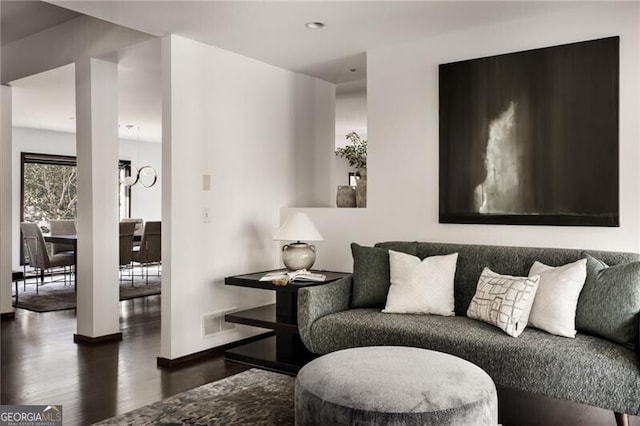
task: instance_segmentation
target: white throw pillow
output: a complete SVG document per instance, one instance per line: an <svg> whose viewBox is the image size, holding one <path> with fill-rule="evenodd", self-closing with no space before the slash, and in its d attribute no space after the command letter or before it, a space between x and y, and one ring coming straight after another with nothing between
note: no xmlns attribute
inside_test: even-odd
<svg viewBox="0 0 640 426"><path fill-rule="evenodd" d="M518 337L524 330L527 325L530 311L535 298L538 287L539 277L518 277L498 274L485 267L480 276L475 294L468 308L467 316L496 326L512 337Z"/></svg>
<svg viewBox="0 0 640 426"><path fill-rule="evenodd" d="M433 314L447 316L454 316L454 278L458 253L448 255L427 257L421 261L418 257L390 250L389 254L390 264L390 280L391 284L388 293L383 313L400 313Z"/></svg>
<svg viewBox="0 0 640 426"><path fill-rule="evenodd" d="M553 334L572 338L576 336L575 319L578 299L586 279L586 259L582 259L572 263L557 267L548 266L539 262L535 262L529 271L529 276L540 275L540 281L536 297L530 315L530 325Z"/></svg>

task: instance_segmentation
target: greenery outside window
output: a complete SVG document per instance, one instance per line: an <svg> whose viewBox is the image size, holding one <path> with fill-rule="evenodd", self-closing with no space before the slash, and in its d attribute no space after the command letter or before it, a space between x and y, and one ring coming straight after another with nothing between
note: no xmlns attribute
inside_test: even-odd
<svg viewBox="0 0 640 426"><path fill-rule="evenodd" d="M38 223L44 233L49 233L49 220L62 219L77 219L77 176L76 157L69 156L29 153L21 153L21 221L33 222ZM119 189L119 213L120 219L130 217L131 201L131 190L125 185L121 184L122 178L130 173L130 161L119 160L119 177L118 181Z"/></svg>

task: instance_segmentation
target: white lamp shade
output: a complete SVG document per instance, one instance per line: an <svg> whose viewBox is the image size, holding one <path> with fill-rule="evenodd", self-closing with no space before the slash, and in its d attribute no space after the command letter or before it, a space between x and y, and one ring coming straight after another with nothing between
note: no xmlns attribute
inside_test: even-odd
<svg viewBox="0 0 640 426"><path fill-rule="evenodd" d="M273 238L274 240L291 241L322 241L324 239L318 230L314 225L310 219L305 213L297 212L288 218Z"/></svg>

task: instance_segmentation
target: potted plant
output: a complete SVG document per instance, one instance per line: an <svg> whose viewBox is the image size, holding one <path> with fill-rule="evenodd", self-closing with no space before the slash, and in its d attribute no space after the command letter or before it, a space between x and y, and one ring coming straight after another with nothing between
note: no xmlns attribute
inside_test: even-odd
<svg viewBox="0 0 640 426"><path fill-rule="evenodd" d="M335 149L335 156L346 159L350 167L354 168L356 173L356 203L357 207L366 207L367 153L367 140L362 138L355 132L351 132L346 135L346 139L350 142L347 146ZM337 197L340 198L340 192Z"/></svg>

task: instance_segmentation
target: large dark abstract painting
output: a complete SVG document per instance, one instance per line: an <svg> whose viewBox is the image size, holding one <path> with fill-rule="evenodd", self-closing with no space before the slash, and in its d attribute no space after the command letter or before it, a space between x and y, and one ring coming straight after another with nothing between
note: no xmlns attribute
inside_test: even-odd
<svg viewBox="0 0 640 426"><path fill-rule="evenodd" d="M619 226L619 149L618 145L619 53L619 36L602 39L439 65L440 129L440 223L475 223L610 226Z"/></svg>

